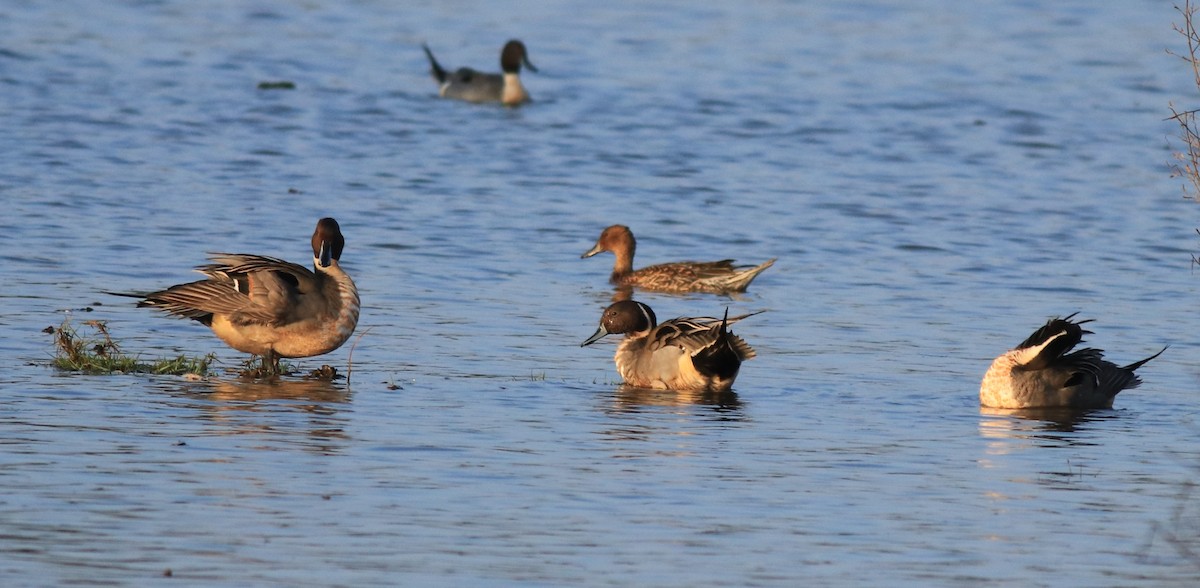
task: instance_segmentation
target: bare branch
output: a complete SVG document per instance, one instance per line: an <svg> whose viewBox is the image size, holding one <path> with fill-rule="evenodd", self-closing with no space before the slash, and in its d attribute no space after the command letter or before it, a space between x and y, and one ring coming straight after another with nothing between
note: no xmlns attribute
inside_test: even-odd
<svg viewBox="0 0 1200 588"><path fill-rule="evenodd" d="M1186 149L1175 153L1175 162L1170 167L1172 177L1186 178L1183 187L1184 198L1200 201L1200 118L1200 109L1178 110L1170 103L1169 108L1172 115L1165 120L1174 120L1179 126L1181 139ZM1196 28L1196 16L1199 9L1191 0L1185 0L1182 7L1176 5L1175 9L1183 16L1183 24L1175 24L1171 27L1186 40L1187 52L1184 56L1168 50L1167 53L1181 58L1189 64L1197 90L1200 91L1200 33Z"/></svg>

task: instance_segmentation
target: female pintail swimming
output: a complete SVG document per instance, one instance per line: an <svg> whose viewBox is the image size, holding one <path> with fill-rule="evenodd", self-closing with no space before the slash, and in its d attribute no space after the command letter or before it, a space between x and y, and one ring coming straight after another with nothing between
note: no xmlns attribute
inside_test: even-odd
<svg viewBox="0 0 1200 588"><path fill-rule="evenodd" d="M983 378L980 391L980 404L986 407L1012 409L1064 407L1081 408L1111 408L1116 395L1123 390L1137 387L1142 383L1135 370L1161 354L1166 348L1149 357L1122 367L1103 359L1103 353L1100 349L1086 348L1071 352L1082 340L1083 335L1093 333L1079 326L1092 320L1072 321L1076 313L1063 318L1054 317L1016 347L995 359Z"/></svg>
<svg viewBox="0 0 1200 588"><path fill-rule="evenodd" d="M518 40L509 40L502 49L500 59L502 74L484 73L465 67L453 72L446 71L437 61L427 45L422 45L430 63L432 75L439 85L439 95L446 98L458 99L474 103L497 102L507 106L518 105L531 99L522 84L519 75L522 63L532 72L539 71L530 63L524 44Z"/></svg>
<svg viewBox="0 0 1200 588"><path fill-rule="evenodd" d="M246 254L212 253L209 257L214 263L196 267L207 279L177 285L153 293L132 295L143 299L137 306L156 308L178 317L193 319L211 328L218 337L232 348L263 357L263 367L270 373L279 373L279 359L316 356L335 350L347 340L355 329L360 314L360 300L354 281L340 268L339 261L345 242L338 223L332 218L323 218L317 224L312 238L313 270L275 258Z"/></svg>
<svg viewBox="0 0 1200 588"><path fill-rule="evenodd" d="M744 292L752 280L760 273L774 264L775 258L771 259L757 266L734 266L734 259L708 262L684 261L654 265L634 270L633 259L636 247L636 241L630 229L623 225L612 225L604 230L593 247L580 257L587 258L608 250L614 254L615 260L610 282L618 286L634 286L649 290L678 293L685 292L731 293Z"/></svg>
<svg viewBox="0 0 1200 588"><path fill-rule="evenodd" d="M727 308L724 318L700 317L671 319L657 325L655 313L645 304L630 299L612 304L603 312L599 329L580 346L589 345L609 334L625 334L615 353L616 368L627 384L633 387L678 390L726 391L730 389L739 371L741 363L756 356L755 351L739 337L728 331L728 325L758 313L729 317Z"/></svg>

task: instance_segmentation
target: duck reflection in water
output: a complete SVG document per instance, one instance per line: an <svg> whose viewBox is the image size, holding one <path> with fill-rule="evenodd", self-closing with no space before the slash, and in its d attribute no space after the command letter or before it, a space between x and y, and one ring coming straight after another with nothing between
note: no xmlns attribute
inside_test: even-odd
<svg viewBox="0 0 1200 588"><path fill-rule="evenodd" d="M1091 441L1079 437L1078 433L1084 432L1092 428L1091 424L1120 418L1117 412L1106 409L1079 409L1062 407L1027 409L1004 409L981 407L980 433L982 437L994 439L1014 439L1050 441L1054 446L1071 445L1092 445Z"/></svg>
<svg viewBox="0 0 1200 588"><path fill-rule="evenodd" d="M336 404L344 404L349 402L351 392L331 381L319 379L310 379L288 380L277 379L273 380L219 380L209 382L213 385L209 398L221 401L234 401L247 404L238 404L232 406L240 409L255 410L255 403L270 401L297 401L305 403Z"/></svg>
<svg viewBox="0 0 1200 588"><path fill-rule="evenodd" d="M343 386L326 380L305 379L301 380L251 381L245 380L211 380L188 384L184 391L198 412L197 418L210 424L204 426L206 434L231 435L253 435L288 444L297 443L322 453L337 452L348 438L345 432L348 420L341 413L350 408L351 392Z"/></svg>
<svg viewBox="0 0 1200 588"><path fill-rule="evenodd" d="M681 391L640 388L623 384L615 387L611 394L598 398L603 402L598 408L608 416L611 425L598 431L603 440L613 444L615 455L623 457L646 455L684 457L693 456L709 450L707 443L696 436L697 429L732 428L740 427L749 420L736 393L732 391ZM669 439L670 450L660 444L664 438Z"/></svg>
<svg viewBox="0 0 1200 588"><path fill-rule="evenodd" d="M614 292L611 298L612 303L630 300L632 299L633 289L631 286L618 285L614 287Z"/></svg>
<svg viewBox="0 0 1200 588"><path fill-rule="evenodd" d="M717 411L737 412L741 410L742 404L736 392L729 390L669 390L640 388L623 384L617 387L614 393L614 402L619 409L635 411L644 407L663 406L702 406L711 407Z"/></svg>

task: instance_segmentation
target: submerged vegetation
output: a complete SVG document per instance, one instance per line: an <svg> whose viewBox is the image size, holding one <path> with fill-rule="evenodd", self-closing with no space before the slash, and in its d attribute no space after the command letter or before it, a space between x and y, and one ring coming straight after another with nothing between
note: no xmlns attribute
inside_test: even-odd
<svg viewBox="0 0 1200 588"><path fill-rule="evenodd" d="M277 369L262 357L252 355L240 364L241 369L237 372L241 377L250 379L261 380L271 379L283 375L289 375L295 372L294 366L286 362L279 362Z"/></svg>
<svg viewBox="0 0 1200 588"><path fill-rule="evenodd" d="M297 88L295 82L283 80L284 81L263 81L258 83L257 88L260 90L292 90Z"/></svg>
<svg viewBox="0 0 1200 588"><path fill-rule="evenodd" d="M280 362L278 370L260 356L252 356L242 363L238 375L243 378L259 380L269 380L280 376L296 374L299 370L293 365L287 362ZM326 364L300 375L305 379L327 381L332 381L342 378L335 367Z"/></svg>
<svg viewBox="0 0 1200 588"><path fill-rule="evenodd" d="M1197 532L1200 515L1194 497L1196 493L1197 483L1192 481L1186 481L1182 485L1176 500L1176 504L1167 520L1152 522L1150 535L1141 550L1142 557L1147 557L1156 543L1160 541L1171 547L1181 559L1200 571L1200 536Z"/></svg>
<svg viewBox="0 0 1200 588"><path fill-rule="evenodd" d="M165 375L207 375L215 358L214 354L198 357L179 356L146 363L141 361L139 357L125 354L111 336L105 322L92 320L81 323L93 331L90 335L81 335L67 318L59 327L49 327L44 331L53 335L56 352L52 365L61 370L93 374L138 373Z"/></svg>
<svg viewBox="0 0 1200 588"><path fill-rule="evenodd" d="M142 374L207 376L212 374L212 368L217 356L213 353L198 357L178 356L145 363L139 357L126 354L112 337L104 321L89 320L80 323L92 331L82 336L67 318L59 327L47 327L44 332L53 335L56 353L51 364L59 370L92 374ZM295 367L285 362L277 372L260 357L252 356L236 372L239 377L253 379L270 379L296 373ZM334 367L327 364L302 375L307 379L332 381L343 378Z"/></svg>

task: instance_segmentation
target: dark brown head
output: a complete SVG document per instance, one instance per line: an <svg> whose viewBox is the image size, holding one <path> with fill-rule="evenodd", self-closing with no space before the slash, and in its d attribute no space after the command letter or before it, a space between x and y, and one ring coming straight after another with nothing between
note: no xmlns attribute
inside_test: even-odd
<svg viewBox="0 0 1200 588"><path fill-rule="evenodd" d="M312 238L312 247L317 266L324 268L330 266L334 260L339 260L343 250L345 242L339 226L335 219L326 217L318 222Z"/></svg>
<svg viewBox="0 0 1200 588"><path fill-rule="evenodd" d="M523 43L518 40L509 40L502 50L500 60L501 68L504 73L519 73L522 63L531 71L536 72L539 70L528 60L526 49Z"/></svg>
<svg viewBox="0 0 1200 588"><path fill-rule="evenodd" d="M627 248L631 259L636 249L636 241L631 231L627 226L621 225L613 225L606 228L602 233L593 247L582 255L581 258L585 258L593 256L605 251L620 251Z"/></svg>
<svg viewBox="0 0 1200 588"><path fill-rule="evenodd" d="M624 300L613 304L604 310L599 327L595 333L581 344L581 346L589 345L609 334L635 333L648 331L657 325L655 313L646 305L632 300Z"/></svg>

